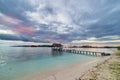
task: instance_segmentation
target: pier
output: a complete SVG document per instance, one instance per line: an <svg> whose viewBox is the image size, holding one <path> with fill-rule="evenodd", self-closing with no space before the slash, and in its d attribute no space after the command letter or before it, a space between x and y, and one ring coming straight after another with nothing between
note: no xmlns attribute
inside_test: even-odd
<svg viewBox="0 0 120 80"><path fill-rule="evenodd" d="M55 52L67 52L77 54L87 55L92 56L109 56L111 54L109 53L104 52L100 51L102 52L92 51L86 50L82 50L79 48L62 48L64 47L60 44L53 44L52 47L52 51Z"/></svg>
<svg viewBox="0 0 120 80"><path fill-rule="evenodd" d="M55 52L62 52L63 50L63 46L60 44L54 43L52 46L52 51Z"/></svg>
<svg viewBox="0 0 120 80"><path fill-rule="evenodd" d="M64 47L60 44L54 43L52 46L52 51L55 52L61 52L59 53L64 52L65 52L77 54L87 55L92 56L110 56L112 54L110 53L103 52L101 51L102 52L98 51L100 52L95 51L83 50L80 49L82 48L62 48Z"/></svg>
<svg viewBox="0 0 120 80"><path fill-rule="evenodd" d="M92 56L109 56L110 54L111 53L100 52L94 51L90 51L78 49L68 48L63 48L62 50L63 52L67 52L77 54L87 55Z"/></svg>

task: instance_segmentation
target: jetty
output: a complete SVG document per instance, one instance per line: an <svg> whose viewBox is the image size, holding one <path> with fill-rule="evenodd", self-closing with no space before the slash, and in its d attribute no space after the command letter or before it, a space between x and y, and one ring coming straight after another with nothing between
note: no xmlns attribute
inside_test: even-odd
<svg viewBox="0 0 120 80"><path fill-rule="evenodd" d="M110 54L111 53L106 53L101 51L101 52L94 51L90 51L78 49L68 48L63 48L62 50L63 52L67 52L77 54L87 55L94 56L109 56Z"/></svg>
<svg viewBox="0 0 120 80"><path fill-rule="evenodd" d="M55 52L65 52L77 54L87 55L92 56L110 56L112 54L110 53L104 52L100 51L102 52L98 51L100 52L95 51L83 50L82 50L79 48L62 48L64 47L60 44L53 44L52 51Z"/></svg>

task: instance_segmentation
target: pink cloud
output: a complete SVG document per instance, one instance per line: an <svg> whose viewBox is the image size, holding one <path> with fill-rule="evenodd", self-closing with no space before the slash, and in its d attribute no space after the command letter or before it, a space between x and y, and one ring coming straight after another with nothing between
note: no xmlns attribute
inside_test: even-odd
<svg viewBox="0 0 120 80"><path fill-rule="evenodd" d="M21 23L22 21L16 18L16 17L5 15L0 13L0 23L7 24L17 25Z"/></svg>
<svg viewBox="0 0 120 80"><path fill-rule="evenodd" d="M34 27L26 26L20 26L15 29L16 31L16 33L19 33L22 34L20 33L24 34L33 35L35 30L35 28Z"/></svg>
<svg viewBox="0 0 120 80"><path fill-rule="evenodd" d="M44 38L44 40L52 42L56 42L54 43L59 42L63 42L65 40L54 38L47 37L49 38Z"/></svg>

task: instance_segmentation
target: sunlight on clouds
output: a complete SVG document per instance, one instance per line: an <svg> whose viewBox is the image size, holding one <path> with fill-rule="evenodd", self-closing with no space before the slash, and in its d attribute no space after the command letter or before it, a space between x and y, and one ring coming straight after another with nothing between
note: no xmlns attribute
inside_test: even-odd
<svg viewBox="0 0 120 80"><path fill-rule="evenodd" d="M15 35L17 33L15 33L11 30L8 29L7 26L3 25L0 24L0 34L8 34Z"/></svg>
<svg viewBox="0 0 120 80"><path fill-rule="evenodd" d="M50 2L49 4L47 0L43 1L42 1L35 0L35 2L37 1L37 6L35 6L34 5L35 11L31 12L32 11L25 11L25 15L27 16L29 20L34 21L36 23L40 24L44 24L48 25L48 29L49 28L49 25L53 25L51 26L50 27L52 28L51 31L58 31L56 32L61 33L62 30L64 35L65 32L66 34L65 29L63 26L63 25L67 25L65 27L69 28L69 26L74 25L73 27L74 27L77 25L73 23L71 17L67 11L63 9L66 9L64 8L65 6L62 4L65 4L61 1L55 1L56 3L55 5L54 3L49 1ZM58 26L54 26L54 21L57 25ZM64 30L60 28L60 27L64 28ZM62 5L64 6L60 7ZM50 9L50 10L47 9L51 8Z"/></svg>
<svg viewBox="0 0 120 80"><path fill-rule="evenodd" d="M86 40L88 40L92 41L93 40L97 40L97 38L95 37L91 37Z"/></svg>
<svg viewBox="0 0 120 80"><path fill-rule="evenodd" d="M32 21L36 22L40 24L50 24L52 22L57 22L65 24L71 24L72 23L71 20L72 19L68 16L69 15L63 12L62 14L60 11L60 14L58 10L58 12L54 14L48 13L45 14L43 11L43 9L41 10L33 12L27 11L26 10L25 14L28 18L29 19Z"/></svg>
<svg viewBox="0 0 120 80"><path fill-rule="evenodd" d="M57 33L62 34L68 34L69 32L66 27L65 25L61 25L61 26L57 28Z"/></svg>
<svg viewBox="0 0 120 80"><path fill-rule="evenodd" d="M15 34L13 31L9 30L1 30L0 28L0 34Z"/></svg>
<svg viewBox="0 0 120 80"><path fill-rule="evenodd" d="M114 36L104 36L99 38L93 37L88 38L85 40L73 40L72 43L119 43L120 41L120 36L116 35L112 35ZM106 40L107 38L110 40ZM105 39L105 38L106 38L106 39Z"/></svg>
<svg viewBox="0 0 120 80"><path fill-rule="evenodd" d="M120 41L120 36L116 35L112 35L110 36L103 36L102 39L108 38L109 39L119 39Z"/></svg>
<svg viewBox="0 0 120 80"><path fill-rule="evenodd" d="M107 41L109 40L100 41L96 41L84 40L75 40L71 42L74 43L120 43L120 40L111 40Z"/></svg>
<svg viewBox="0 0 120 80"><path fill-rule="evenodd" d="M47 23L43 18L38 12L34 12L26 11L25 13L29 20L30 18L30 21L34 21L36 23L43 24L47 24Z"/></svg>
<svg viewBox="0 0 120 80"><path fill-rule="evenodd" d="M68 17L68 15L64 13L58 13L56 17L57 17L57 21L65 24L71 24L72 22L70 17Z"/></svg>
<svg viewBox="0 0 120 80"><path fill-rule="evenodd" d="M22 22L22 21L14 17L12 17L5 15L1 13L0 14L0 20L4 22L14 24L18 24Z"/></svg>

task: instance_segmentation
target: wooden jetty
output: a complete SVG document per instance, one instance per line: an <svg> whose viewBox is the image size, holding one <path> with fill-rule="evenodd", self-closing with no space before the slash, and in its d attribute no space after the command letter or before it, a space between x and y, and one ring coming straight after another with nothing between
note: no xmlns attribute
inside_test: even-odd
<svg viewBox="0 0 120 80"><path fill-rule="evenodd" d="M63 48L61 44L53 44L52 51L55 52L67 52L77 54L87 55L94 56L109 56L110 54L111 53L102 52L92 51L84 50L73 48Z"/></svg>
<svg viewBox="0 0 120 80"><path fill-rule="evenodd" d="M94 51L90 51L78 49L66 48L68 49L65 48L61 51L66 52L72 53L85 55L96 56L109 56L110 54L111 53L100 52Z"/></svg>

